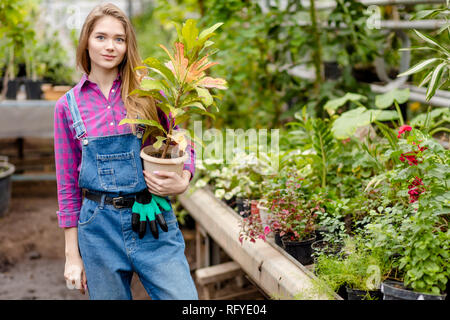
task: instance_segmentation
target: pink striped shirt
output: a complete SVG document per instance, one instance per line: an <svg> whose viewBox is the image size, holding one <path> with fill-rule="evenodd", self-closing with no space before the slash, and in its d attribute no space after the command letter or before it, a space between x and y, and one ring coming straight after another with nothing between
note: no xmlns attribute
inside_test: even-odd
<svg viewBox="0 0 450 320"><path fill-rule="evenodd" d="M54 117L54 145L59 211L57 211L59 226L63 228L68 227L76 227L77 225L82 202L81 190L78 186L78 179L81 166L81 153L82 147L80 141L76 139L75 131L72 127L73 122L70 113L65 94L56 103ZM114 81L107 99L96 84L89 80L86 74L82 75L81 81L74 87L74 94L88 137L103 136L131 133L131 128L127 124L119 126L119 122L126 116L126 110L121 97L121 81L119 73ZM195 172L195 152L194 147L188 144L187 150L190 154L190 158L184 165L184 169L191 172L191 181ZM169 122L164 112L157 108L159 120L163 127L168 130ZM150 137L144 142L143 147L156 141L154 137Z"/></svg>

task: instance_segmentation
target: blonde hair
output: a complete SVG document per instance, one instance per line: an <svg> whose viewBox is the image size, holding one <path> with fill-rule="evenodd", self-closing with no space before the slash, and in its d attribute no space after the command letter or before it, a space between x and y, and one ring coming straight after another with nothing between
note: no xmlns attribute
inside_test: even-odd
<svg viewBox="0 0 450 320"><path fill-rule="evenodd" d="M110 16L119 20L122 24L125 31L127 49L124 57L118 68L122 80L121 87L121 94L127 113L127 118L137 119L138 118L151 119L159 122L155 99L151 97L141 97L136 95L128 96L129 92L140 87L140 81L146 74L145 69L138 70L139 74L134 71L135 67L142 65L142 61L137 48L137 43L134 28L125 13L112 3L98 5L90 12L85 21L81 30L76 55L76 65L89 75L91 68L91 62L87 48L89 37L93 30L96 22L101 18L105 16ZM135 126L131 125L134 134L135 132ZM152 127L150 131L159 131Z"/></svg>

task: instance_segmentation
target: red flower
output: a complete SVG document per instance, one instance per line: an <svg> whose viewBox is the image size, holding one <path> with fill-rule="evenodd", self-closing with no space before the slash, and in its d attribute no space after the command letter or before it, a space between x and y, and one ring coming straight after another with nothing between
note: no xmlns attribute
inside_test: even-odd
<svg viewBox="0 0 450 320"><path fill-rule="evenodd" d="M420 188L419 186L423 185L422 179L416 176L409 186L408 187L409 191L408 192L410 198L409 203L413 203L417 201L418 200L420 195L425 191L425 188Z"/></svg>
<svg viewBox="0 0 450 320"><path fill-rule="evenodd" d="M413 182L412 183L413 186L423 185L422 179L421 179L416 176Z"/></svg>
<svg viewBox="0 0 450 320"><path fill-rule="evenodd" d="M403 152L400 157L399 156L400 161L404 162L406 157L407 162L408 160L409 165L416 165L418 164L418 160L416 159L416 155L414 155L418 152L412 151L414 152L404 154Z"/></svg>
<svg viewBox="0 0 450 320"><path fill-rule="evenodd" d="M418 145L417 145L420 151L420 152L424 152L422 151L429 149L426 147L421 147Z"/></svg>
<svg viewBox="0 0 450 320"><path fill-rule="evenodd" d="M398 138L402 137L401 136L401 134L402 134L406 131L411 131L412 129L412 127L408 125L404 125L400 126L400 127L398 131Z"/></svg>

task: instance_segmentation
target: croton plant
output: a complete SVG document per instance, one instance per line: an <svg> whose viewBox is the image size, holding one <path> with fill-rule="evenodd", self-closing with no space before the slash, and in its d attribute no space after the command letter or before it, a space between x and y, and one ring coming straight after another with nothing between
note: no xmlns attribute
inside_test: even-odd
<svg viewBox="0 0 450 320"><path fill-rule="evenodd" d="M139 66L134 70L146 69L157 78L140 77L140 88L133 90L130 95L137 94L141 96L151 96L157 101L157 105L166 115L169 120L168 132L163 128L159 122L151 119L133 119L125 118L119 123L142 124L152 127L156 127L163 132L163 136L157 136L153 146L157 150L164 146L161 158L165 158L169 145L173 142L178 145L179 150L185 151L187 146L187 140L182 130L173 130L176 126L188 120L193 113L209 116L215 118L213 114L206 109L213 105L218 109L217 105L214 101L215 96L210 93L211 88L227 90L227 81L221 78L213 78L206 75L205 71L218 63L209 61L209 56L216 53L218 49L209 50L214 43L208 39L215 35L214 31L224 23L218 23L200 32L196 26L197 22L193 19L189 19L181 26L175 22L178 36L171 53L163 44L158 45L167 53L169 60L164 62L152 57L143 60L143 66ZM150 130L146 130L143 141L147 138Z"/></svg>

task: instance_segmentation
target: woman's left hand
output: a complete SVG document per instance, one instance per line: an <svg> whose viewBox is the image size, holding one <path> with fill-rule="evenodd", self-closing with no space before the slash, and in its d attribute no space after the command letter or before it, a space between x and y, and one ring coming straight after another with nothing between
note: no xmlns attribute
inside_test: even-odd
<svg viewBox="0 0 450 320"><path fill-rule="evenodd" d="M163 171L155 171L151 173L144 171L144 178L146 182L149 192L156 195L161 196L169 196L176 195L184 193L187 189L189 185L189 181L191 173L187 170L183 170L183 177L180 177L177 173L173 172Z"/></svg>

